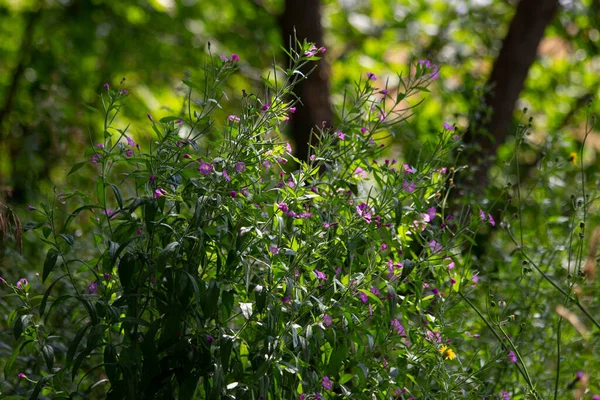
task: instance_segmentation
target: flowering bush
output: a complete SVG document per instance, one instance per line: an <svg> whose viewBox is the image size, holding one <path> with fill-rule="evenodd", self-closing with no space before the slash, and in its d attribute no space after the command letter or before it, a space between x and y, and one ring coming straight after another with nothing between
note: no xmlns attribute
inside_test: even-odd
<svg viewBox="0 0 600 400"><path fill-rule="evenodd" d="M127 129L116 128L117 117L127 95L126 89L107 89L103 95L105 140L87 151L88 160L73 166L71 174L89 163L97 170L96 192L59 192L54 203L31 208L39 219L26 227L41 230L40 240L49 247L40 278L49 284L41 296L32 296L35 288L24 279L15 284L3 282L22 303L7 317L17 341L4 369L16 398L45 396L54 398L183 399L456 398L492 394L483 381L486 369L500 357L517 366L527 385L523 392L537 394L517 348L509 336L499 337L497 354L476 369L462 362L459 344L480 336L466 332L447 316L457 307L479 312L469 298L479 278L464 250L468 248L477 230L495 228L496 222L487 211L449 215L447 205L457 167L452 165L451 154L460 147L460 138L454 125L441 123L437 142L423 144L422 153L403 161L381 158L387 134L395 134L410 111L408 100L440 75L438 67L425 60L415 63L396 89L377 86L377 77L371 72L347 95L335 129L324 125L314 132L319 142L307 160L297 160L280 132L297 105L288 94L303 76L298 70L325 50L307 43L292 51L289 69L276 69L263 97L243 92L239 113L215 124L214 116L224 99L223 82L237 70L237 54L208 62L202 77L184 80L188 92L184 114L156 120L148 115L155 136L151 144L136 143ZM78 235L72 223L89 217L94 229ZM16 362L22 353L40 359L32 364ZM66 309L68 328L52 316ZM60 328L68 332L63 336L54 335ZM66 206L74 211L60 214Z"/></svg>

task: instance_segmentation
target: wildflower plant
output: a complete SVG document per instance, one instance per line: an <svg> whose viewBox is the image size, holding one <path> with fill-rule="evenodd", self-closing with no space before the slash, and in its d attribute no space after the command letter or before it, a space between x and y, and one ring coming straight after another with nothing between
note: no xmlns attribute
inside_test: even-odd
<svg viewBox="0 0 600 400"><path fill-rule="evenodd" d="M238 56L210 58L199 78L187 77L184 113L156 120L148 116L154 136L150 143L135 143L127 128L117 127L119 113L128 94L125 89L108 87L101 97L104 108L104 141L89 148L87 160L72 167L71 174L87 165L98 173L94 192L74 191L57 195L54 204L43 204L33 210L38 219L27 227L40 230L40 240L48 246L41 277L47 288L37 297L28 281L12 284L2 281L23 303L8 316L17 343L3 371L13 393L35 399L41 393L52 398L181 399L452 398L486 391L471 365L463 369L458 326L445 316L475 289L478 277L463 252L482 225L494 229L495 221L486 210L468 217L448 213L447 204L456 170L451 155L460 145L457 127L441 123L437 141L423 144L422 152L401 161L383 157L387 135L402 135L402 122L410 116L410 98L439 76L439 68L426 60L414 64L393 89L371 72L344 95L336 126L315 128L316 141L307 160L296 159L282 134L288 117L299 105L291 92L304 75L298 71L325 51L307 42L289 51L290 66L276 68L261 97L244 92L238 113L215 121L225 97L224 82L237 71ZM66 336L59 336L52 315L62 308L71 312ZM39 358L38 368L29 368L17 360L25 353ZM88 218L94 228L78 236L73 225ZM523 367L515 346L505 349L512 365Z"/></svg>

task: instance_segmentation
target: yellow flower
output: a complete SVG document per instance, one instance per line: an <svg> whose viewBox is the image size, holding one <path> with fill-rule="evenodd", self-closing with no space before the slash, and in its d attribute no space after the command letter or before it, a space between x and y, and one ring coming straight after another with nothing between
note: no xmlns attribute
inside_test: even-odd
<svg viewBox="0 0 600 400"><path fill-rule="evenodd" d="M453 360L456 356L453 350L450 348L444 345L442 346L441 346L439 350L440 352L444 358L444 359L448 359Z"/></svg>
<svg viewBox="0 0 600 400"><path fill-rule="evenodd" d="M577 157L578 157L576 152L571 152L570 154L569 161L572 161L573 165L577 166Z"/></svg>

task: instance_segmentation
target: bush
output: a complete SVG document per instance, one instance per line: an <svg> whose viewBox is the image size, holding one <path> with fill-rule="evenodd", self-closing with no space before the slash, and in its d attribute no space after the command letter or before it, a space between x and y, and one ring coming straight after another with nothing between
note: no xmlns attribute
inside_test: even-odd
<svg viewBox="0 0 600 400"><path fill-rule="evenodd" d="M219 122L218 112L225 97L222 84L237 70L238 56L209 60L202 75L184 80L188 91L183 115L149 120L156 137L147 146L135 142L127 130L114 125L128 92L121 86L103 94L105 140L88 150L89 160L72 166L71 173L89 164L98 171L94 194L79 190L56 194L54 203L32 208L39 218L25 227L42 230L39 240L49 246L40 279L50 284L43 295L34 296L40 285L21 280L15 285L4 282L20 302L7 316L17 342L4 368L8 392L15 397L139 399L318 399L473 398L496 391L484 379L498 362L514 366L525 382L521 393L539 396L518 348L507 333L476 308L478 274L468 252L476 233L496 227L493 216L478 207L473 212L448 214L455 173L461 168L452 164L452 154L460 149L460 138L453 125L444 124L435 142L423 144L414 164L381 158L388 134L394 134L410 112L409 97L423 91L438 74L437 67L424 60L411 66L406 76L399 76L400 90L392 94L369 73L347 94L335 129L323 126L315 132L318 142L308 160L297 160L280 133L297 105L291 90L304 76L299 70L325 50L306 43L291 51L289 68L277 68L267 80L263 99L244 92L239 113ZM480 335L465 338L463 322L479 318L494 334L495 346L477 367L461 355L459 345ZM94 226L82 233L75 225L88 223Z"/></svg>

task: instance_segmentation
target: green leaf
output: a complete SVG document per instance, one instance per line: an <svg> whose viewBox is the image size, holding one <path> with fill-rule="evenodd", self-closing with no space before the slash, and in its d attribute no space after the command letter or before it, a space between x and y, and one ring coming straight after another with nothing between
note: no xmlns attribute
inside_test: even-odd
<svg viewBox="0 0 600 400"><path fill-rule="evenodd" d="M23 348L28 344L33 342L33 340L26 340L24 336L19 339L17 343L14 347L12 352L8 360L5 365L4 370L4 376L12 376L13 374L12 369L15 361L18 356Z"/></svg>
<svg viewBox="0 0 600 400"><path fill-rule="evenodd" d="M44 270L42 273L42 282L45 282L48 277L56 265L56 261L58 258L58 253L59 252L54 249L50 249L46 255L46 259L44 262Z"/></svg>
<svg viewBox="0 0 600 400"><path fill-rule="evenodd" d="M47 302L49 296L52 289L60 280L66 276L68 275L64 273L64 275L58 278L49 286L44 295L39 307L39 313L40 317L43 317Z"/></svg>
<svg viewBox="0 0 600 400"><path fill-rule="evenodd" d="M123 199L122 194L119 188L115 185L111 183L107 184L110 186L113 191L119 207L119 209L123 209Z"/></svg>
<svg viewBox="0 0 600 400"><path fill-rule="evenodd" d="M67 175L68 176L74 173L80 169L85 165L86 165L88 161L83 161L85 162L81 162L74 164L70 170Z"/></svg>
<svg viewBox="0 0 600 400"><path fill-rule="evenodd" d="M52 371L53 366L55 358L55 355L53 347L47 344L42 347L42 352L48 371Z"/></svg>
<svg viewBox="0 0 600 400"><path fill-rule="evenodd" d="M98 202L102 208L106 208L106 198L105 185L103 179L98 179L96 185L96 193L98 201Z"/></svg>
<svg viewBox="0 0 600 400"><path fill-rule="evenodd" d="M44 388L45 384L55 376L55 374L50 374L41 378L37 383L29 399L32 400L38 400L39 397L38 397L42 389Z"/></svg>
<svg viewBox="0 0 600 400"><path fill-rule="evenodd" d="M67 367L71 364L78 347L85 334L87 329L91 327L91 322L78 329L79 330L71 342L69 347L67 351L66 361Z"/></svg>

